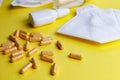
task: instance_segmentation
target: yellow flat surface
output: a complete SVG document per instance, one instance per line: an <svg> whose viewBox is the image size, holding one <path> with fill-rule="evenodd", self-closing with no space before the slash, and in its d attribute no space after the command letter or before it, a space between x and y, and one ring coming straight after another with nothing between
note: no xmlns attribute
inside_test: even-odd
<svg viewBox="0 0 120 80"><path fill-rule="evenodd" d="M42 46L38 46L38 43L31 43L31 49L36 46L39 48L39 51L31 57L25 57L22 59L14 63L10 63L9 60L9 55L3 55L0 51L0 80L120 80L120 40L105 44L99 44L80 39L78 39L58 34L56 32L61 26L73 17L75 16L75 11L77 7L71 9L71 13L67 16L58 20L51 24L47 25L37 28L33 28L29 25L28 16L29 13L35 11L50 7L51 9L53 5L47 5L42 7L30 8L11 7L10 4L13 0L4 0L3 4L0 8L0 43L9 42L8 37L11 34L17 29L21 29L30 32L43 32L44 36L52 36L54 37L54 41L49 45ZM50 63L44 62L40 60L39 53L43 50L52 50L56 53L53 57L58 65L58 70L56 75L52 76L49 74L51 65ZM100 7L105 8L111 8L120 9L120 0L89 0L82 6L90 4L94 4ZM18 73L21 68L27 63L29 62L32 57L36 58L39 64L39 68L35 70L31 68L31 69L26 72L25 74L21 75ZM84 55L83 56L83 60L79 61L68 58L68 53L73 52ZM55 43L57 40L61 40L63 42L65 49L61 51L56 48ZM20 39L22 45L26 42Z"/></svg>

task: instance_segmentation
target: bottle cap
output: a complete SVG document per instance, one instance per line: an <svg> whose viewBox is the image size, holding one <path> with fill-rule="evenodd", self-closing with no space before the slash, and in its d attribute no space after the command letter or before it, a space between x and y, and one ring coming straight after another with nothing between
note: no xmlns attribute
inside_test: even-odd
<svg viewBox="0 0 120 80"><path fill-rule="evenodd" d="M60 9L56 9L57 14L57 18L61 18L61 17L65 16L70 13L70 10L67 8L58 8Z"/></svg>

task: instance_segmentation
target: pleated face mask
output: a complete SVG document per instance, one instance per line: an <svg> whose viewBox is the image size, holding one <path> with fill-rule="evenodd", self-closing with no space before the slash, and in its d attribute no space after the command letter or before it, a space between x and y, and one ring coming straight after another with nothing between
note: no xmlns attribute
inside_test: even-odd
<svg viewBox="0 0 120 80"><path fill-rule="evenodd" d="M93 5L90 5L77 9L77 15L72 19L65 24L57 31L58 33L67 35L80 38L86 39L92 41L94 41L100 43L105 43L120 39L120 12L119 10L111 9L102 9L97 7Z"/></svg>
<svg viewBox="0 0 120 80"><path fill-rule="evenodd" d="M28 7L35 7L44 5L50 3L54 3L55 8L57 6L60 8L71 8L77 6L79 6L85 2L85 0L12 0L14 1L10 4L13 6L17 6Z"/></svg>
<svg viewBox="0 0 120 80"><path fill-rule="evenodd" d="M52 3L52 0L14 0L11 4L12 6L16 6L29 7L35 7L44 5L50 3Z"/></svg>

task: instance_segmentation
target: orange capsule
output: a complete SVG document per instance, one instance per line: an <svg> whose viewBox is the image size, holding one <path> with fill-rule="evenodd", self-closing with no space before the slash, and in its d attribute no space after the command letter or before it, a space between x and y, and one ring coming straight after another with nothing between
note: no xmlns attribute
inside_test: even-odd
<svg viewBox="0 0 120 80"><path fill-rule="evenodd" d="M31 56L33 54L38 51L38 48L37 47L33 48L30 52L27 53L27 57Z"/></svg>
<svg viewBox="0 0 120 80"><path fill-rule="evenodd" d="M29 40L31 42L37 42L41 41L42 38L40 37L30 37Z"/></svg>
<svg viewBox="0 0 120 80"><path fill-rule="evenodd" d="M16 38L15 43L18 49L19 50L23 49L22 45L19 43L18 38L17 40Z"/></svg>
<svg viewBox="0 0 120 80"><path fill-rule="evenodd" d="M57 48L61 50L65 48L63 48L63 43L62 45L61 41L57 41L56 46L59 47Z"/></svg>
<svg viewBox="0 0 120 80"><path fill-rule="evenodd" d="M41 46L44 45L52 43L52 40L43 40L39 42L41 43L40 44Z"/></svg>
<svg viewBox="0 0 120 80"><path fill-rule="evenodd" d="M49 56L43 55L41 58L41 60L51 63L53 63L54 62L53 58Z"/></svg>
<svg viewBox="0 0 120 80"><path fill-rule="evenodd" d="M51 68L50 74L53 75L55 75L57 72L57 65L58 64L54 63Z"/></svg>
<svg viewBox="0 0 120 80"><path fill-rule="evenodd" d="M42 51L41 54L41 56L45 55L49 56L53 56L54 54L54 52L52 51Z"/></svg>
<svg viewBox="0 0 120 80"><path fill-rule="evenodd" d="M31 34L30 32L30 37L41 37L42 39L43 35L41 32L32 32Z"/></svg>
<svg viewBox="0 0 120 80"><path fill-rule="evenodd" d="M81 60L82 58L83 57L79 54L74 53L70 53L69 56L69 57L77 60Z"/></svg>
<svg viewBox="0 0 120 80"><path fill-rule="evenodd" d="M0 45L4 47L7 46L14 47L15 45L15 43L14 42L10 42L8 43L3 43Z"/></svg>
<svg viewBox="0 0 120 80"><path fill-rule="evenodd" d="M23 30L20 30L20 34L23 33L27 35L29 35L29 33Z"/></svg>
<svg viewBox="0 0 120 80"><path fill-rule="evenodd" d="M23 50L19 50L17 51L12 53L10 57L12 58L13 57L23 54L25 52Z"/></svg>
<svg viewBox="0 0 120 80"><path fill-rule="evenodd" d="M30 46L30 42L28 41L27 40L24 46L24 51L28 51Z"/></svg>
<svg viewBox="0 0 120 80"><path fill-rule="evenodd" d="M12 47L14 48L11 48L4 50L4 54L7 54L12 52L17 51L17 47Z"/></svg>
<svg viewBox="0 0 120 80"><path fill-rule="evenodd" d="M33 69L36 69L38 66L38 64L35 58L32 58L32 61L31 61L33 65L32 66Z"/></svg>
<svg viewBox="0 0 120 80"><path fill-rule="evenodd" d="M11 58L10 57L10 62L14 62L19 60L23 58L25 56L22 54L15 56Z"/></svg>
<svg viewBox="0 0 120 80"><path fill-rule="evenodd" d="M20 38L25 40L29 40L29 35L28 35L24 33L20 33L19 36Z"/></svg>
<svg viewBox="0 0 120 80"><path fill-rule="evenodd" d="M9 46L3 46L1 47L0 48L0 52L13 47Z"/></svg>
<svg viewBox="0 0 120 80"><path fill-rule="evenodd" d="M20 74L23 74L24 73L32 67L32 62L30 62L24 66L20 71Z"/></svg>
<svg viewBox="0 0 120 80"><path fill-rule="evenodd" d="M19 37L20 31L21 30L16 30L16 32L14 34L15 37Z"/></svg>
<svg viewBox="0 0 120 80"><path fill-rule="evenodd" d="M13 35L9 35L9 39L14 42L15 42L17 38Z"/></svg>

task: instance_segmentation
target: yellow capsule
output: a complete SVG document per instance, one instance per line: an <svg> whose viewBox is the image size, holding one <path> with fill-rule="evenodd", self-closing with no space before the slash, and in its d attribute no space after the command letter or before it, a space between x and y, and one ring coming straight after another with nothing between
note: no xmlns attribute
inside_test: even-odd
<svg viewBox="0 0 120 80"><path fill-rule="evenodd" d="M17 38L15 42L15 43L18 49L18 50L22 50L23 48L21 44L19 42Z"/></svg>
<svg viewBox="0 0 120 80"><path fill-rule="evenodd" d="M41 37L42 39L43 35L41 32L33 32L29 34L31 35L29 36L34 37Z"/></svg>
<svg viewBox="0 0 120 80"><path fill-rule="evenodd" d="M10 60L10 62L14 62L19 60L23 58L24 56L25 55L21 54L20 55L12 57Z"/></svg>
<svg viewBox="0 0 120 80"><path fill-rule="evenodd" d="M11 35L9 35L9 39L14 42L15 42L17 38L15 36Z"/></svg>
<svg viewBox="0 0 120 80"><path fill-rule="evenodd" d="M23 33L27 35L29 35L29 33L23 30L20 30L20 34Z"/></svg>
<svg viewBox="0 0 120 80"><path fill-rule="evenodd" d="M7 48L5 47L0 47L0 52L5 50Z"/></svg>
<svg viewBox="0 0 120 80"><path fill-rule="evenodd" d="M46 40L53 40L53 37L51 36L47 36L49 37L46 37L42 39L43 41Z"/></svg>
<svg viewBox="0 0 120 80"><path fill-rule="evenodd" d="M11 41L15 42L15 44L19 50L22 49L22 45L21 45L16 37L12 35L10 35L9 38Z"/></svg>
<svg viewBox="0 0 120 80"><path fill-rule="evenodd" d="M11 55L11 57L13 57L23 54L25 52L22 50L18 50L20 51L13 52Z"/></svg>
<svg viewBox="0 0 120 80"><path fill-rule="evenodd" d="M41 41L42 38L40 37L30 37L29 40L31 42L37 42Z"/></svg>
<svg viewBox="0 0 120 80"><path fill-rule="evenodd" d="M1 47L0 48L0 52L13 47L9 46L3 46Z"/></svg>
<svg viewBox="0 0 120 80"><path fill-rule="evenodd" d="M26 71L32 67L32 62L30 62L24 66L20 71L20 74L22 74L26 72Z"/></svg>
<svg viewBox="0 0 120 80"><path fill-rule="evenodd" d="M3 43L0 45L4 47L5 46L7 46L14 47L15 45L15 43L14 42L11 42L7 43Z"/></svg>
<svg viewBox="0 0 120 80"><path fill-rule="evenodd" d="M74 53L70 53L69 56L69 57L77 60L81 60L82 58L83 57L79 54Z"/></svg>
<svg viewBox="0 0 120 80"><path fill-rule="evenodd" d="M33 65L32 66L33 69L36 69L38 66L38 64L35 58L32 58L32 61L31 61Z"/></svg>
<svg viewBox="0 0 120 80"><path fill-rule="evenodd" d="M41 54L41 56L45 55L49 56L53 56L54 54L54 52L52 51L42 51Z"/></svg>
<svg viewBox="0 0 120 80"><path fill-rule="evenodd" d="M4 50L4 54L7 54L12 52L17 51L17 47L12 47L14 48L11 48Z"/></svg>
<svg viewBox="0 0 120 80"><path fill-rule="evenodd" d="M19 36L20 38L25 40L29 40L29 36L28 35L24 33L20 33Z"/></svg>
<svg viewBox="0 0 120 80"><path fill-rule="evenodd" d="M50 74L53 75L55 75L57 72L57 65L58 64L54 63L51 68Z"/></svg>
<svg viewBox="0 0 120 80"><path fill-rule="evenodd" d="M43 40L39 42L41 43L40 44L41 46L44 45L52 43L52 40Z"/></svg>
<svg viewBox="0 0 120 80"><path fill-rule="evenodd" d="M14 34L15 37L19 37L20 30L16 30L16 32Z"/></svg>
<svg viewBox="0 0 120 80"><path fill-rule="evenodd" d="M56 45L58 48L58 49L62 50L63 48L63 44L59 41L57 41Z"/></svg>
<svg viewBox="0 0 120 80"><path fill-rule="evenodd" d="M27 57L31 56L33 54L38 51L38 48L37 47L33 48L30 52L27 53Z"/></svg>
<svg viewBox="0 0 120 80"><path fill-rule="evenodd" d="M49 56L43 55L41 58L41 60L51 63L53 63L54 62L53 58Z"/></svg>
<svg viewBox="0 0 120 80"><path fill-rule="evenodd" d="M27 40L24 47L24 51L28 51L30 46L30 42L28 41Z"/></svg>

